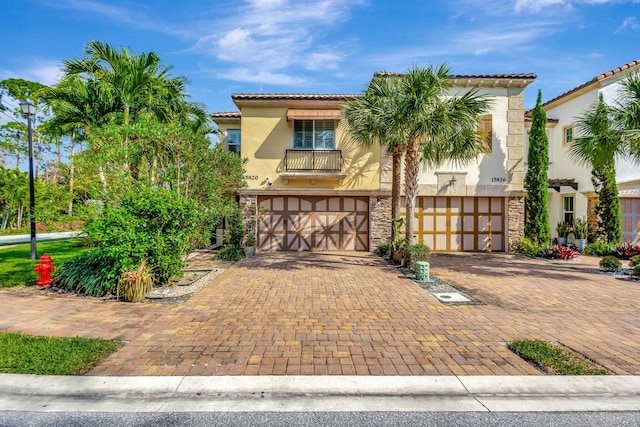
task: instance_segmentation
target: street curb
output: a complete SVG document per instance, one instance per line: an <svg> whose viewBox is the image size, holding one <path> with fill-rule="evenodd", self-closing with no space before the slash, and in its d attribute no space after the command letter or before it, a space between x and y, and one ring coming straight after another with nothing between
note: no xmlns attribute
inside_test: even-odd
<svg viewBox="0 0 640 427"><path fill-rule="evenodd" d="M415 396L456 395L499 396L613 395L640 396L640 376L485 376L212 376L51 376L0 374L0 389L2 394L25 395L85 396L89 394L104 396L123 396L134 395L157 396L250 395L259 393L275 395L370 396Z"/></svg>
<svg viewBox="0 0 640 427"><path fill-rule="evenodd" d="M298 412L480 412L520 411L524 412L585 411L640 411L640 376L587 376L565 377L529 376L266 376L168 377L47 376L0 374L0 411L71 412Z"/></svg>

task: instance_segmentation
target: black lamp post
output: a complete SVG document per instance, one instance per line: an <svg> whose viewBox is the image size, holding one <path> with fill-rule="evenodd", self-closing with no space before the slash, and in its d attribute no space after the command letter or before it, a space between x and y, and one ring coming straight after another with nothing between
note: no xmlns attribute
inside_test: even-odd
<svg viewBox="0 0 640 427"><path fill-rule="evenodd" d="M28 101L22 101L20 105L23 112L27 117L28 123L28 137L29 159L29 180L30 202L30 229L31 251L31 260L37 260L36 237L35 205L34 171L33 148L33 130L32 121L35 116L36 108L32 102Z"/></svg>

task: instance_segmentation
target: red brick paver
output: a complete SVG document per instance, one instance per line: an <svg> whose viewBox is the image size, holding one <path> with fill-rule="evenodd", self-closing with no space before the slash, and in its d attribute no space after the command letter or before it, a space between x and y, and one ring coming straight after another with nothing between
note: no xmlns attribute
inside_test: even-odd
<svg viewBox="0 0 640 427"><path fill-rule="evenodd" d="M619 374L640 374L640 322L637 315L639 285L588 271L588 263L555 263L501 254L435 254L432 260L432 273L486 304L446 307L378 257L364 253L272 253L239 262L182 305L126 304L74 297L62 298L11 291L0 292L0 329L43 335L100 337L127 341L125 346L89 373L95 375L436 375L440 374L485 375L539 374L536 370L510 352L502 343L521 338L539 338L561 342L594 359Z"/></svg>

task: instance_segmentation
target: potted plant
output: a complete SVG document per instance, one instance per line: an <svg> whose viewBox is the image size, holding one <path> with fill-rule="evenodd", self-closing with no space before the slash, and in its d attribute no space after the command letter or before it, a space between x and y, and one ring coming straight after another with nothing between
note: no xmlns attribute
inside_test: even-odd
<svg viewBox="0 0 640 427"><path fill-rule="evenodd" d="M570 234L572 230L572 226L569 222L561 221L557 224L556 230L558 234L558 244L566 247L568 235Z"/></svg>
<svg viewBox="0 0 640 427"><path fill-rule="evenodd" d="M244 247L243 247L245 255L248 258L252 258L255 256L256 250L256 240L255 236L251 235L247 235L244 241Z"/></svg>
<svg viewBox="0 0 640 427"><path fill-rule="evenodd" d="M573 225L573 233L576 241L576 245L577 249L581 252L583 251L586 245L588 233L588 222L581 220L576 220Z"/></svg>

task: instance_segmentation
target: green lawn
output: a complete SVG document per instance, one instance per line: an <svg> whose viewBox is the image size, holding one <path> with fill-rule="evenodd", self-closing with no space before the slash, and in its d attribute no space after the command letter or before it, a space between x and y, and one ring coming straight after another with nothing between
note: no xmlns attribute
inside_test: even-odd
<svg viewBox="0 0 640 427"><path fill-rule="evenodd" d="M509 348L524 359L537 365L546 373L554 375L609 375L608 371L598 366L591 361L578 354L573 352L566 348L543 341L539 340L519 340L509 343Z"/></svg>
<svg viewBox="0 0 640 427"><path fill-rule="evenodd" d="M7 248L0 247L0 287L9 287L23 285L35 285L36 281L36 274L33 268L38 262L30 260L30 244L27 243L16 246ZM54 241L38 242L37 247L38 259L46 253L52 257L53 263L56 267L60 267L64 261L68 260L88 249L81 246L83 241L80 239L71 239L69 240L60 240Z"/></svg>
<svg viewBox="0 0 640 427"><path fill-rule="evenodd" d="M121 344L117 342L95 339L90 339L78 337L72 338L39 337L25 335L18 333L0 333L0 373L48 375L82 375L118 349Z"/></svg>

